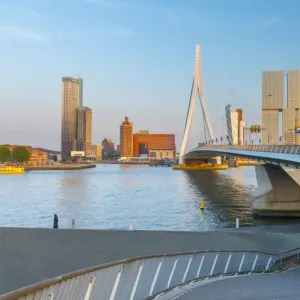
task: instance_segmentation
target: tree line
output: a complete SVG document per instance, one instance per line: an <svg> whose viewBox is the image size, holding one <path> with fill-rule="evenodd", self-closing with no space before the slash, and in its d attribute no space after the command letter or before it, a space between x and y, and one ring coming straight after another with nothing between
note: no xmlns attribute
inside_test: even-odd
<svg viewBox="0 0 300 300"><path fill-rule="evenodd" d="M8 147L4 146L3 145L0 149L0 162L14 161L17 162L26 162L30 159L31 155L31 154L26 147L22 146L16 146L11 152L10 149Z"/></svg>

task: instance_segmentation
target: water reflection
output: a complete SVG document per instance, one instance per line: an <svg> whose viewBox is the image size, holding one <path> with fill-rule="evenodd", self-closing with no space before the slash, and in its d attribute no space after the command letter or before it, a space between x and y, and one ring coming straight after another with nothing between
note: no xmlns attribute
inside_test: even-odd
<svg viewBox="0 0 300 300"><path fill-rule="evenodd" d="M152 168L146 165L99 165L94 169L64 172L56 171L33 171L19 177L12 177L2 176L0 182L0 208L2 212L0 220L0 226L43 227L51 227L54 213L58 214L60 227L70 227L72 217L76 219L76 227L81 228L126 229L132 224L134 229L181 230L208 230L232 225L237 217L241 217L241 225L289 223L292 221L274 219L252 220L252 204L257 185L254 168L250 167L231 169L225 171L191 172L174 171L170 168L164 167ZM206 198L205 213L200 212L199 203L202 198Z"/></svg>
<svg viewBox="0 0 300 300"><path fill-rule="evenodd" d="M253 170L243 170L248 175L242 175L242 169L232 169L227 171L205 171L185 172L185 176L187 177L191 184L206 201L205 210L205 214L209 214L211 221L218 224L222 227L229 226L235 222L235 218L239 217L244 225L251 225L252 221L252 210L255 188L253 177ZM246 179L250 177L250 181Z"/></svg>
<svg viewBox="0 0 300 300"><path fill-rule="evenodd" d="M86 176L86 170L83 170L83 172L71 171L58 174L58 187L59 185L58 194L58 199L64 202L86 202L88 197L87 196L89 182L88 181L88 176ZM75 172L73 173L70 172Z"/></svg>

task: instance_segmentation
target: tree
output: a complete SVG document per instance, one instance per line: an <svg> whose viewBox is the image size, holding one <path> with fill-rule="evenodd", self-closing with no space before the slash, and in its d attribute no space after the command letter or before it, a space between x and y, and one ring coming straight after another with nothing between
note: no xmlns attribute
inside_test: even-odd
<svg viewBox="0 0 300 300"><path fill-rule="evenodd" d="M67 161L66 157L62 157L62 158L61 162L64 163Z"/></svg>
<svg viewBox="0 0 300 300"><path fill-rule="evenodd" d="M9 159L11 155L11 151L8 149L10 148L8 148L4 146L5 147L1 147L0 150L0 160L1 162L5 162L9 160L7 159Z"/></svg>
<svg viewBox="0 0 300 300"><path fill-rule="evenodd" d="M52 156L54 162L57 162L58 158L56 154Z"/></svg>
<svg viewBox="0 0 300 300"><path fill-rule="evenodd" d="M30 159L31 155L31 153L25 148L27 147L21 146L17 146L12 152L12 158L14 161L21 162L26 162Z"/></svg>

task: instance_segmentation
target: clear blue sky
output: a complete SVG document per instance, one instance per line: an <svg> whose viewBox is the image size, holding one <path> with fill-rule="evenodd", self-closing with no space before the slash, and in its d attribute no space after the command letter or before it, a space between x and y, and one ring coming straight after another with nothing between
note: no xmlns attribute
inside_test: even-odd
<svg viewBox="0 0 300 300"><path fill-rule="evenodd" d="M249 123L260 122L261 98L261 71L273 69L300 69L299 13L300 1L296 0L204 0L137 1L123 0L0 0L0 53L1 57L0 90L1 109L0 126L0 143L11 143L36 145L60 149L61 109L61 76L81 76L84 80L84 105L93 108L93 143L99 143L107 136L119 142L119 125L126 114L133 123L135 131L147 129L154 133L175 133L179 149L183 131L192 80L195 49L197 43L201 44L205 97L216 127L220 128L220 119L224 114L224 106L229 102L236 108L244 108ZM198 105L196 121L200 125L200 109ZM191 134L196 134L195 124Z"/></svg>

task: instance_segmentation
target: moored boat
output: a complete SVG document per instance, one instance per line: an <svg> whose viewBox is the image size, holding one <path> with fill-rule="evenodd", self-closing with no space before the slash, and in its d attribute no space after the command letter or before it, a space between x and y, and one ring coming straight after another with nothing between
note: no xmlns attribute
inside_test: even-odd
<svg viewBox="0 0 300 300"><path fill-rule="evenodd" d="M25 171L24 167L20 166L8 166L0 165L0 174L8 175L11 174L24 174L25 172Z"/></svg>

